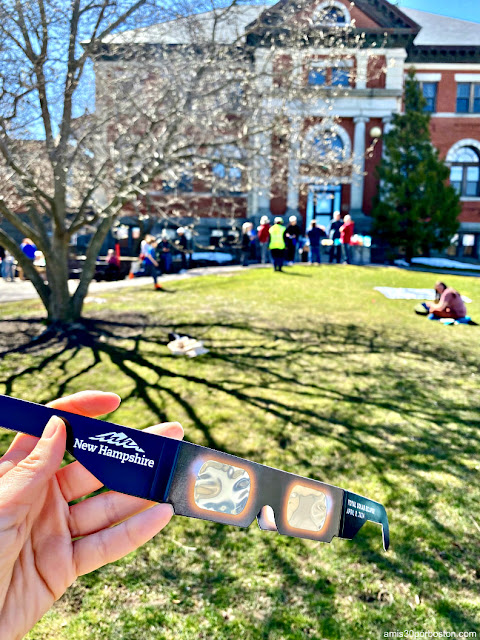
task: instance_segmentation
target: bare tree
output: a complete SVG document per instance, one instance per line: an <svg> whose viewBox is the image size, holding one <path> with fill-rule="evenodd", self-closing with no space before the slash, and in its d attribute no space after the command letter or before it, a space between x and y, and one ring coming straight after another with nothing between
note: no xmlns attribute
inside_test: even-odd
<svg viewBox="0 0 480 640"><path fill-rule="evenodd" d="M163 195L159 205L167 214L175 204L179 182L201 185L212 194L227 197L237 191L248 193L261 184L265 163L273 151L265 149L265 139L275 134L283 147L293 148L301 161L303 152L299 132L291 134L291 121L285 120L285 106L294 104L299 117L306 97L299 57L284 68L277 62L284 51L301 51L307 40L328 48L331 58L348 55L360 43L348 28L329 25L323 30L313 29L306 2L288 4L264 22L260 8L232 2L191 3L187 0L164 4L155 0L70 0L4 0L0 9L0 137L1 175L0 213L4 220L32 239L45 256L47 281L43 280L2 224L0 243L10 250L34 285L46 309L50 323L71 323L79 318L98 255L108 232L125 208L143 201L155 185ZM77 288L71 294L68 287L70 238L87 226L93 231ZM325 127L325 135L314 163L320 165L326 177L349 163L331 144L331 127ZM341 87L324 97L325 117L334 125L333 102ZM291 135L300 139L292 147Z"/></svg>

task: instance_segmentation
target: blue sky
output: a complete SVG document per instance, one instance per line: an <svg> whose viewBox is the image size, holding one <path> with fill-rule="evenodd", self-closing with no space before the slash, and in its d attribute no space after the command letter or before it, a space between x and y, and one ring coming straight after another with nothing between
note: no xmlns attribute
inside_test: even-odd
<svg viewBox="0 0 480 640"><path fill-rule="evenodd" d="M399 8L406 7L443 15L480 23L480 0L457 0L453 3L452 0L399 0L395 1L390 0L393 4L397 4Z"/></svg>

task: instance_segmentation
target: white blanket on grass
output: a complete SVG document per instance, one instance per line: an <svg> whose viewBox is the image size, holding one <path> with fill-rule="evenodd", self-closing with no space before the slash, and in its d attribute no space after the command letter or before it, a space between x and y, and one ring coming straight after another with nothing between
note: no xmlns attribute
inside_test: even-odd
<svg viewBox="0 0 480 640"><path fill-rule="evenodd" d="M460 261L443 258L438 258L418 257L416 258L412 258L411 262L415 265L422 265L434 268L463 270L474 271L480 271L480 265L469 263L460 262ZM395 265L402 267L409 267L408 262L402 259L395 260Z"/></svg>
<svg viewBox="0 0 480 640"><path fill-rule="evenodd" d="M378 287L377 287L373 287L383 295L389 299L427 300L435 300L435 293L433 289L409 288ZM466 303L470 303L473 301L466 296L462 296L462 300Z"/></svg>

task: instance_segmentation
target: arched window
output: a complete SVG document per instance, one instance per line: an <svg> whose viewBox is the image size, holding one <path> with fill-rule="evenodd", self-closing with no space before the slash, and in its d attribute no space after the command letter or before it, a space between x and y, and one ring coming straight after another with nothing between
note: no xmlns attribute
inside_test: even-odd
<svg viewBox="0 0 480 640"><path fill-rule="evenodd" d="M336 7L329 7L324 16L323 21L325 23L329 23L346 24L345 14Z"/></svg>
<svg viewBox="0 0 480 640"><path fill-rule="evenodd" d="M450 163L451 161L450 180L451 184L462 197L480 197L480 154L478 149L470 146L463 146L456 149L446 157Z"/></svg>
<svg viewBox="0 0 480 640"><path fill-rule="evenodd" d="M323 135L315 137L312 142L312 155L319 160L325 159L330 154L337 159L341 160L344 154L344 147L343 142L337 134L331 131L326 131Z"/></svg>
<svg viewBox="0 0 480 640"><path fill-rule="evenodd" d="M337 125L317 125L309 130L305 137L302 150L302 162L314 165L324 165L328 166L346 161L351 156L351 143L347 132L341 127Z"/></svg>
<svg viewBox="0 0 480 640"><path fill-rule="evenodd" d="M316 25L331 26L345 26L351 22L349 12L346 6L338 0L327 0L318 5L313 14L313 22Z"/></svg>

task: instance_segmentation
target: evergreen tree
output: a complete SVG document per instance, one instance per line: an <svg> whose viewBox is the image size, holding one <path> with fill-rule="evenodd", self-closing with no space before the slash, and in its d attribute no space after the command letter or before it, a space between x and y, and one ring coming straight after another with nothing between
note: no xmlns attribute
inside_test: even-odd
<svg viewBox="0 0 480 640"><path fill-rule="evenodd" d="M374 219L373 230L375 235L394 250L403 249L408 260L419 254L429 255L432 249L441 250L446 248L457 229L460 210L459 196L447 182L450 170L439 157L438 151L431 144L429 127L430 115L425 109L426 103L412 68L408 75L405 88L405 114L394 114L391 130L384 137L384 156L377 170L380 183L372 215Z"/></svg>

